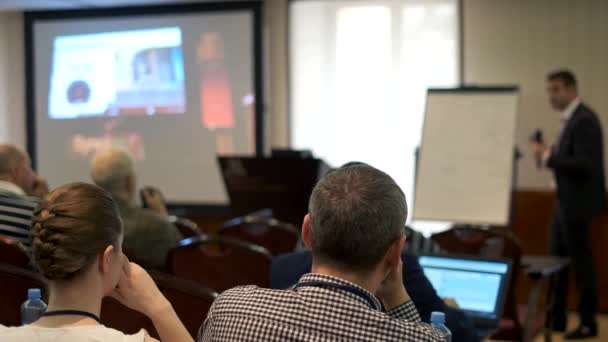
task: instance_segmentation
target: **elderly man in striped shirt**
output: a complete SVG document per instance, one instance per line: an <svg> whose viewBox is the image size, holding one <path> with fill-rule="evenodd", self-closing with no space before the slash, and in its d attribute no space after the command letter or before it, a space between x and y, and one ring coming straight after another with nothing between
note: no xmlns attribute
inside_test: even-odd
<svg viewBox="0 0 608 342"><path fill-rule="evenodd" d="M436 341L444 341L445 337L421 320L403 284L401 254L405 241L404 229L407 212L405 196L393 179L383 172L367 165L359 164L340 168L327 175L316 185L309 202L309 214L305 217L302 229L302 237L305 244L312 252L313 261L312 272L303 276L295 286L286 290L261 289L255 286L244 286L225 291L216 299L199 333L199 340L206 341Z"/></svg>
<svg viewBox="0 0 608 342"><path fill-rule="evenodd" d="M29 235L32 215L39 202L39 198L45 196L48 191L48 186L45 180L37 175L31 168L31 162L29 156L23 151L14 145L6 144L0 144L0 235L18 241L28 250L31 244Z"/></svg>

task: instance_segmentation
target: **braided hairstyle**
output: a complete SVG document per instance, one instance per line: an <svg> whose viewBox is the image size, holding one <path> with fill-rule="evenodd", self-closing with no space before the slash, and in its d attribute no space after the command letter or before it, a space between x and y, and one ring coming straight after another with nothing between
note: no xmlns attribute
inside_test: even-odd
<svg viewBox="0 0 608 342"><path fill-rule="evenodd" d="M116 204L109 193L97 186L85 183L72 183L59 187L48 194L45 200L41 202L34 214L32 231L33 253L34 262L44 277L50 280L64 280L69 279L88 269L90 265L94 263L96 257L110 245L118 248L123 229L122 221Z"/></svg>

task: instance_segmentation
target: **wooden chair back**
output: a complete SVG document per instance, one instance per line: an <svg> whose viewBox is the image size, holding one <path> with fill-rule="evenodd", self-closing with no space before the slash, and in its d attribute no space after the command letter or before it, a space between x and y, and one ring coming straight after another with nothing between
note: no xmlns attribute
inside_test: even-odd
<svg viewBox="0 0 608 342"><path fill-rule="evenodd" d="M261 287L268 287L270 266L272 256L268 250L260 246L237 240L226 238L201 236L182 240L179 246L170 251L167 263L168 272L179 277L192 280L221 292L230 288L241 285L257 285Z"/></svg>
<svg viewBox="0 0 608 342"><path fill-rule="evenodd" d="M293 252L297 246L300 236L300 232L294 225L276 220L271 218L265 218L254 216L243 216L231 220L225 223L219 232L219 236L232 238L252 243L263 247L270 251L273 255L276 255Z"/></svg>

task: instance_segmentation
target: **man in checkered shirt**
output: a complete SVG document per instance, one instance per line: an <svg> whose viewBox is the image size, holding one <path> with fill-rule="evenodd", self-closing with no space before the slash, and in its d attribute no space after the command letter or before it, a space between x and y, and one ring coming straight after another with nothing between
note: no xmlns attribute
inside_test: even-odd
<svg viewBox="0 0 608 342"><path fill-rule="evenodd" d="M243 286L225 291L217 298L199 332L198 341L445 341L443 335L422 322L402 283L401 253L405 242L404 227L407 214L407 206L404 194L392 178L383 172L365 164L359 164L341 168L325 176L316 186L310 198L309 213L304 219L302 230L303 241L313 254L312 273L303 276L292 289L284 290L265 289L254 286Z"/></svg>

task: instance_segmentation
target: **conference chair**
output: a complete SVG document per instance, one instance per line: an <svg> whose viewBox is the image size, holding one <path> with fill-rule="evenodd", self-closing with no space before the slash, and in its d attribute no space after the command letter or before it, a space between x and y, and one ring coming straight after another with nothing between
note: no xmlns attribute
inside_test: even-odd
<svg viewBox="0 0 608 342"><path fill-rule="evenodd" d="M268 208L264 208L264 209L257 210L253 212L251 212L244 216L255 217L261 219L270 219L274 217L274 214L272 209Z"/></svg>
<svg viewBox="0 0 608 342"><path fill-rule="evenodd" d="M21 326L21 321L20 306L27 298L28 289L33 288L40 288L46 301L46 282L40 274L29 269L17 266L1 261L0 262L0 288L2 292L2 296L0 308L0 324L6 326Z"/></svg>
<svg viewBox="0 0 608 342"><path fill-rule="evenodd" d="M219 235L223 237L227 237L252 243L263 247L270 251L272 255L276 255L293 252L297 246L300 236L300 232L294 225L279 221L273 218L268 218L260 216L246 215L248 216L237 217L226 222L219 231Z"/></svg>
<svg viewBox="0 0 608 342"><path fill-rule="evenodd" d="M204 235L204 234L198 225L192 221L188 219L181 217L173 216L169 216L169 220L179 231L184 238L192 237L195 236Z"/></svg>
<svg viewBox="0 0 608 342"><path fill-rule="evenodd" d="M185 326L194 339L195 338L199 328L202 325L213 302L218 295L214 290L205 287L195 282L179 278L162 272L150 271L149 273L163 294L171 304L181 321ZM159 339L158 334L151 320L144 315L123 305L116 300L110 297L106 297L102 303L101 320L104 325L121 331L130 334L136 333L143 328L153 337Z"/></svg>
<svg viewBox="0 0 608 342"><path fill-rule="evenodd" d="M105 297L102 303L100 316L101 322L104 326L118 330L126 334L135 334L141 329L145 329L151 337L159 339L158 333L157 333L151 320L147 316L124 305L112 297Z"/></svg>
<svg viewBox="0 0 608 342"><path fill-rule="evenodd" d="M149 272L162 292L172 305L178 316L191 335L196 338L199 329L204 321L211 306L218 295L216 291L193 281L176 277L169 274L157 272Z"/></svg>
<svg viewBox="0 0 608 342"><path fill-rule="evenodd" d="M474 255L497 258L507 258L512 260L513 264L513 272L511 277L503 314L503 318L500 323L499 331L492 336L493 339L504 340L521 340L523 332L520 316L518 312L515 290L522 253L522 249L519 242L512 234L496 230L489 230L477 228L469 226L457 226L449 230L432 235L431 239L442 251L454 254Z"/></svg>
<svg viewBox="0 0 608 342"><path fill-rule="evenodd" d="M262 287L268 287L271 258L271 253L266 249L257 245L229 238L219 237L198 236L182 240L178 246L169 252L167 263L167 270L172 274L179 277L192 280L210 287L220 292L236 286L253 284Z"/></svg>
<svg viewBox="0 0 608 342"><path fill-rule="evenodd" d="M14 266L29 269L30 267L30 259L27 253L24 248L20 245L18 241L12 239L7 237L0 236L0 261Z"/></svg>

